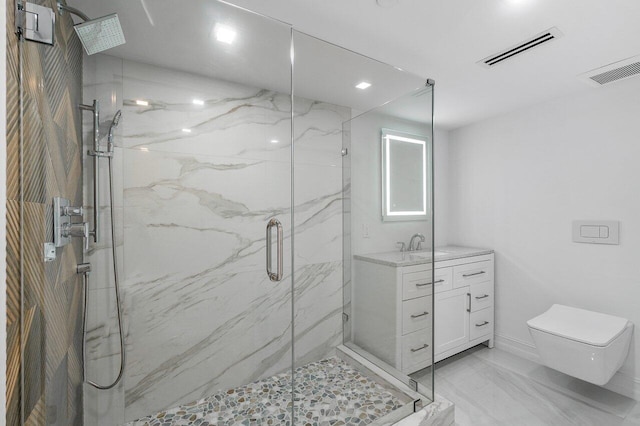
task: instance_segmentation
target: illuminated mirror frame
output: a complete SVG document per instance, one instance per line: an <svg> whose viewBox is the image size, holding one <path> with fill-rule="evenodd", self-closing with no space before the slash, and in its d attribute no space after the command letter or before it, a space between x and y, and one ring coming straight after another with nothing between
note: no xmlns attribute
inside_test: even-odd
<svg viewBox="0 0 640 426"><path fill-rule="evenodd" d="M381 129L382 149L382 212L382 221L399 221L428 220L428 214L430 207L430 198L428 190L429 186L428 177L428 165L430 164L431 152L431 145L428 138L424 136L415 135L389 129ZM418 144L422 146L422 181L423 179L422 194L422 210L395 211L391 211L390 206L391 195L390 191L391 185L390 167L391 169L390 146L391 141L398 141Z"/></svg>

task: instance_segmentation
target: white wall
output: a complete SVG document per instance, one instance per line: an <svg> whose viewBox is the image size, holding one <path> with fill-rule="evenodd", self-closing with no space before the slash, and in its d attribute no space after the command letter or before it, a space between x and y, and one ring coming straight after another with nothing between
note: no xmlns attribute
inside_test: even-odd
<svg viewBox="0 0 640 426"><path fill-rule="evenodd" d="M6 94L6 31L0 31L0 133L3 137L4 143L0 143L0 261L0 360L1 364L0 369L0 422L3 422L6 417L5 409L6 375L6 137ZM0 2L0 27L5 28L6 24L6 2Z"/></svg>
<svg viewBox="0 0 640 426"><path fill-rule="evenodd" d="M640 79L636 78L575 97L560 99L453 131L450 136L450 241L455 244L493 248L496 252L496 330L498 340L528 350L533 349L525 321L547 310L552 303L560 303L628 318L637 325L630 354L620 373L610 383L610 387L630 395L632 385L640 385L640 172ZM571 239L571 222L575 219L604 219L621 221L620 245L611 246L573 243Z"/></svg>
<svg viewBox="0 0 640 426"><path fill-rule="evenodd" d="M435 129L434 138L434 198L435 234L435 247L446 245L450 241L449 232L449 178L450 172L449 167L449 131Z"/></svg>

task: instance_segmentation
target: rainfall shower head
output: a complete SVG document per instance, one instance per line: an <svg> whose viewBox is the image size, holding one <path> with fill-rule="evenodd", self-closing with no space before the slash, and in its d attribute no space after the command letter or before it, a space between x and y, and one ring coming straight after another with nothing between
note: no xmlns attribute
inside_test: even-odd
<svg viewBox="0 0 640 426"><path fill-rule="evenodd" d="M123 44L126 42L119 19L117 14L112 14L96 19L91 19L79 10L61 3L58 3L59 10L68 12L76 15L83 19L85 22L73 26L88 55L91 55Z"/></svg>

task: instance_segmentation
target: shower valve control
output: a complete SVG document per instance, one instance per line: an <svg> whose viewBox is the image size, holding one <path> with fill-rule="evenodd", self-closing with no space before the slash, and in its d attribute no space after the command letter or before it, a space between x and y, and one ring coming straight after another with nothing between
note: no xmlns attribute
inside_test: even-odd
<svg viewBox="0 0 640 426"><path fill-rule="evenodd" d="M66 206L62 208L62 215L67 216L83 216L84 212L84 211L83 207Z"/></svg>
<svg viewBox="0 0 640 426"><path fill-rule="evenodd" d="M87 250L89 249L89 243L90 231L88 222L82 222L80 223L69 223L65 224L62 228L62 236L67 238L74 237L82 237L84 240L84 249Z"/></svg>
<svg viewBox="0 0 640 426"><path fill-rule="evenodd" d="M69 200L61 197L56 197L53 199L54 239L53 243L55 247L62 247L70 243L73 237L81 237L85 239L84 244L85 250L88 250L90 232L88 223L84 222L72 223L72 217L82 216L84 212L84 208L71 206Z"/></svg>

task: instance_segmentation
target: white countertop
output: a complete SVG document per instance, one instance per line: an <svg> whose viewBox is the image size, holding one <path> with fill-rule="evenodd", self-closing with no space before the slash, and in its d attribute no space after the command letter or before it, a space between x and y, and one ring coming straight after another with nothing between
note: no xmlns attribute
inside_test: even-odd
<svg viewBox="0 0 640 426"><path fill-rule="evenodd" d="M432 259L430 250L421 250L423 251L402 252L398 251L368 254L354 255L354 259L390 266L398 267L432 263ZM454 246L443 246L441 247L436 247L434 251L436 262L489 254L493 253L493 250L489 249Z"/></svg>

